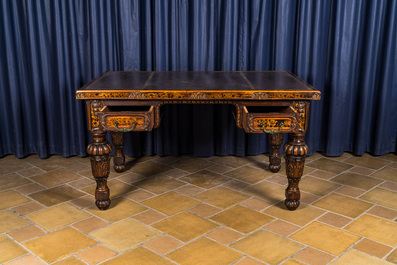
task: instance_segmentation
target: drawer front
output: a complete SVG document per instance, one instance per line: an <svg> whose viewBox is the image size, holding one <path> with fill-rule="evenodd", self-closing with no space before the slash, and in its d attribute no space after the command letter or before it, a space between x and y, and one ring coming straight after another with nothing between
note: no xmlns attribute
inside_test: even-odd
<svg viewBox="0 0 397 265"><path fill-rule="evenodd" d="M294 131L297 125L296 119L293 117L283 117L277 116L273 117L269 117L269 115L260 115L250 114L248 118L246 123L248 131L246 132L257 133L264 133L262 132L271 133L276 133L280 132L285 133Z"/></svg>
<svg viewBox="0 0 397 265"><path fill-rule="evenodd" d="M267 113L249 113L245 107L243 109L243 127L246 132L251 133L279 133L277 132L284 133L293 132L297 127L298 123L296 118L294 114L286 113L271 112Z"/></svg>
<svg viewBox="0 0 397 265"><path fill-rule="evenodd" d="M111 131L120 131L124 132L133 131L149 131L153 129L154 123L154 108L153 106L147 111L105 111L99 114L100 120L102 125L106 130Z"/></svg>

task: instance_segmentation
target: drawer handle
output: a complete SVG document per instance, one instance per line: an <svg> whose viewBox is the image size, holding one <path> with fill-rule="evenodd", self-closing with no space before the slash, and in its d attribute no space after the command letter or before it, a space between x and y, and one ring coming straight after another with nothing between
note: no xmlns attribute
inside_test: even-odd
<svg viewBox="0 0 397 265"><path fill-rule="evenodd" d="M280 125L280 129L276 130L272 129L271 130L267 130L265 129L266 125L264 121L262 121L259 125L259 127L262 127L262 130L266 133L271 134L275 134L281 132L282 129L284 125L284 122L280 122L279 125Z"/></svg>
<svg viewBox="0 0 397 265"><path fill-rule="evenodd" d="M119 124L117 120L116 119L113 123L118 131L121 132L127 132L131 131L135 129L137 125L137 123L134 119L134 121L132 121L132 127L130 128L119 128L118 126Z"/></svg>

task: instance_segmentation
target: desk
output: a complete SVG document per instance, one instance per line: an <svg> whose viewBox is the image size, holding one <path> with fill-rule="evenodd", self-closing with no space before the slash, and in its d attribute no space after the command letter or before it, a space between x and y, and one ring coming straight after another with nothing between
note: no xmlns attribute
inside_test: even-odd
<svg viewBox="0 0 397 265"><path fill-rule="evenodd" d="M271 149L269 169L273 172L279 172L281 165L280 149L283 141L283 133L289 133L289 138L284 147L288 185L285 194L285 206L292 211L299 206L300 200L299 182L303 172L305 157L308 152L308 148L303 139L308 126L309 106L311 100L320 100L320 93L291 73L284 71L246 71L212 72L140 72L110 71L102 74L76 92L78 99L86 100L89 125L88 126L94 140L87 146L87 152L90 156L92 172L97 184L95 195L97 208L104 210L110 206L109 191L107 180L110 170L110 154L112 150L112 146L105 138L107 131L111 131L111 137L114 148L114 169L118 172L122 172L125 168L125 157L123 153L123 147L126 131L149 131L159 126L161 106L165 104L231 104L235 106L235 118L237 126L249 133L268 133Z"/></svg>

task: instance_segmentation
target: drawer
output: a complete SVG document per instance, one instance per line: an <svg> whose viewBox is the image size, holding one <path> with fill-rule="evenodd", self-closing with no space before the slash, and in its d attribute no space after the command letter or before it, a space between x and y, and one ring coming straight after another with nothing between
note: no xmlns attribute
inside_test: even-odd
<svg viewBox="0 0 397 265"><path fill-rule="evenodd" d="M153 129L154 123L154 114L155 106L107 106L100 110L98 115L100 122L104 128L109 131L121 131L125 132L132 131L149 131Z"/></svg>
<svg viewBox="0 0 397 265"><path fill-rule="evenodd" d="M297 121L295 112L289 107L269 107L247 106L242 107L243 117L243 127L246 132L251 133L277 133L279 132L284 133L293 132L297 127L298 122Z"/></svg>

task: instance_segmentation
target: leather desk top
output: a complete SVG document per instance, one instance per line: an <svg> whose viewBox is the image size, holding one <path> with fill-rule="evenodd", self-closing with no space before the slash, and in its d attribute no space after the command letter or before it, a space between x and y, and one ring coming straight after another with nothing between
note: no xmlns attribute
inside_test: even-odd
<svg viewBox="0 0 397 265"><path fill-rule="evenodd" d="M183 72L173 71L156 71L152 72L136 71L109 71L104 73L82 88L78 90L76 94L78 99L128 99L151 100L228 100L320 100L320 91L316 90L290 72L284 71L190 71Z"/></svg>

